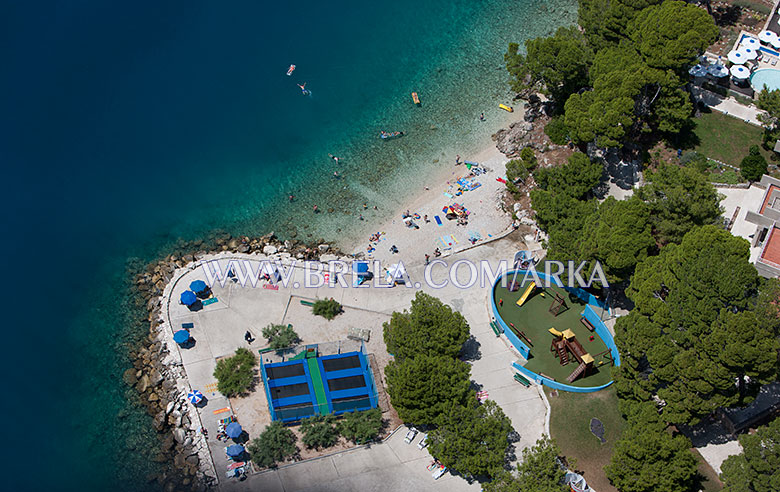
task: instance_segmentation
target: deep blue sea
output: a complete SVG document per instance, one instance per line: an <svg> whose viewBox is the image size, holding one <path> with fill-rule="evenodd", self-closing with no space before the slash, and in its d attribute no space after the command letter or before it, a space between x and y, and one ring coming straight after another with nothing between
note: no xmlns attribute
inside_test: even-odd
<svg viewBox="0 0 780 492"><path fill-rule="evenodd" d="M130 322L131 301L127 299L125 266L128 258L154 259L179 238L196 239L217 228L250 235L275 231L278 235L306 240L337 237L354 227L354 213L364 201L379 205L383 214L424 175L455 156L453 149L471 149L497 128L476 119L482 110L491 118L510 97L502 57L508 43L549 34L576 19L575 0L447 0L376 2L118 2L71 0L63 2L4 2L0 19L0 140L3 274L2 315L3 414L7 431L2 486L3 490L142 490L145 476L155 470L156 439L151 423L120 376L128 366L127 346L145 330ZM404 130L408 135L391 143L378 139L379 130ZM410 92L419 92L423 107L412 106ZM312 95L304 96L295 84L305 82ZM334 211L312 216L312 205ZM298 66L292 77L284 75L291 62ZM343 158L337 169L328 152ZM336 168L343 178L332 179Z"/></svg>

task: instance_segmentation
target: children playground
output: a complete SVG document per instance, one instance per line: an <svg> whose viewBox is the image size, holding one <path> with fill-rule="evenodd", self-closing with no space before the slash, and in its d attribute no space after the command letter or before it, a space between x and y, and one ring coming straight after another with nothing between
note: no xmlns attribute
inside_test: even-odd
<svg viewBox="0 0 780 492"><path fill-rule="evenodd" d="M511 273L507 277L506 286L502 286L499 278L493 288L494 313L503 323L503 330L508 339L528 359L523 368L554 382L551 386L567 386L596 389L611 382L611 369L616 351L611 337L606 344L596 331L605 333L599 316L602 310L596 306L590 305L574 293L560 287L540 287L530 281L522 286L523 274L517 276L515 286Z"/></svg>

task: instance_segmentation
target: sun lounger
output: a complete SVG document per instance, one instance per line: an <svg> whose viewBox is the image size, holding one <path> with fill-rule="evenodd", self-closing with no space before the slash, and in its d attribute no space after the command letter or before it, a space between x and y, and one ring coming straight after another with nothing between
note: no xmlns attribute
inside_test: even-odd
<svg viewBox="0 0 780 492"><path fill-rule="evenodd" d="M202 305L205 306L218 302L218 299L215 297L207 299L203 301L202 300Z"/></svg>
<svg viewBox="0 0 780 492"><path fill-rule="evenodd" d="M437 214L434 218L438 226L442 226L442 222L438 215Z"/></svg>
<svg viewBox="0 0 780 492"><path fill-rule="evenodd" d="M194 328L194 323L182 323L181 328L187 330Z"/></svg>

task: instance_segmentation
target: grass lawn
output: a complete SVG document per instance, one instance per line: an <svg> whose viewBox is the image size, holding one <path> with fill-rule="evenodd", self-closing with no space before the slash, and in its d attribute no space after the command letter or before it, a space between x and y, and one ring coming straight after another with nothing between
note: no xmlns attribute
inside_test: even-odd
<svg viewBox="0 0 780 492"><path fill-rule="evenodd" d="M556 441L562 452L569 459L576 458L576 469L581 471L589 485L600 492L618 492L607 480L603 469L609 462L614 444L620 436L625 424L618 409L618 399L614 388L610 387L594 393L574 393L558 391L556 396L552 396L552 391L546 387L544 389L551 406L551 418L550 425L551 437ZM607 442L602 444L590 431L590 422L593 417L602 421L605 430L604 437Z"/></svg>
<svg viewBox="0 0 780 492"><path fill-rule="evenodd" d="M718 160L738 167L744 157L748 155L750 145L762 145L763 128L746 123L742 120L714 111L710 113L703 113L700 117L693 120L696 126L693 131L699 141L693 149L709 158ZM772 153L760 147L761 153L769 163Z"/></svg>

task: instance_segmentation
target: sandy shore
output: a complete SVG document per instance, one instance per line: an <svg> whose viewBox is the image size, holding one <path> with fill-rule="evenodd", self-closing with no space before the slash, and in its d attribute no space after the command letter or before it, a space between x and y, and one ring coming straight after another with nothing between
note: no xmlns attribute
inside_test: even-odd
<svg viewBox="0 0 780 492"><path fill-rule="evenodd" d="M351 242L345 250L355 254L362 253L368 258L380 260L385 267L402 260L407 265L424 263L426 253L433 259L437 246L444 254L443 242L447 241L456 249L469 244L469 232L476 232L485 240L506 230L512 225L511 216L501 208L501 199L506 185L497 181L496 177L505 177L505 164L508 159L496 149L494 142L488 141L479 152L461 155L461 159L478 163L489 172L469 179L482 184L477 189L463 192L461 196L454 196L454 186L457 180L470 174L465 164L446 163L426 180L421 180L419 193L410 199L399 203L391 218L366 227L362 238ZM468 225L457 225L457 220L448 220L441 209L456 202L470 211ZM410 228L404 222L402 216L407 209L411 214L419 214L420 218L413 220L419 228ZM381 233L380 241L369 242L372 233ZM398 250L397 254L391 253L390 249L394 244ZM441 219L442 226L436 224L435 215ZM446 197L444 193L453 194L452 198ZM523 114L518 114L517 118L521 119ZM423 219L428 215L428 223Z"/></svg>

